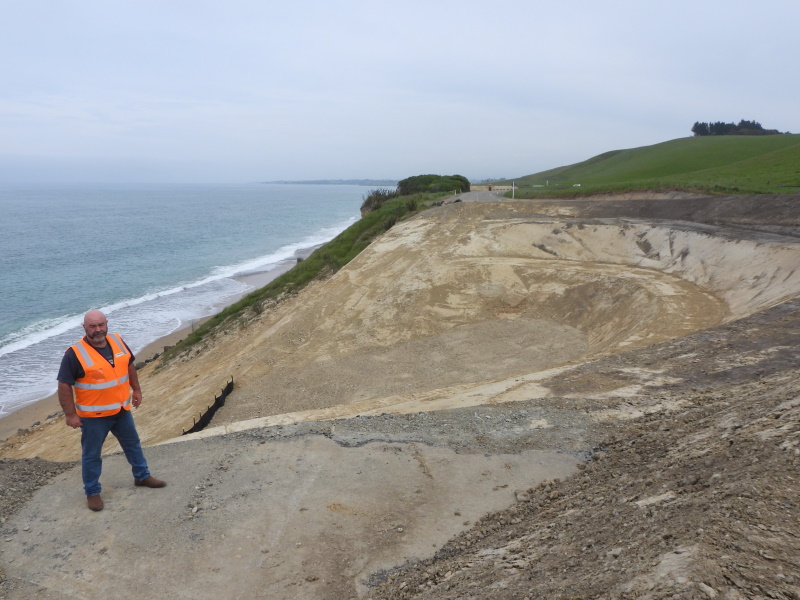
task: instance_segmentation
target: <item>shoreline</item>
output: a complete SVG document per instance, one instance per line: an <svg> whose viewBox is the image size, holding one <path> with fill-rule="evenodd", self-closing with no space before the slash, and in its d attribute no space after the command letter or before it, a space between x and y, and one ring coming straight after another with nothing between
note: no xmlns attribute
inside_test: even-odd
<svg viewBox="0 0 800 600"><path fill-rule="evenodd" d="M62 412L56 392L46 397L32 402L0 419L0 443L4 442L13 437L22 430L29 429L54 418L60 417ZM163 352L166 346L172 346L191 332L192 324L177 330L168 335L149 344L135 355L135 362L141 362ZM197 325L210 317L206 317L199 322L195 321Z"/></svg>
<svg viewBox="0 0 800 600"><path fill-rule="evenodd" d="M62 413L57 394L53 394L32 402L0 418L0 443L6 442L19 433L52 419L60 417ZM251 285L252 289L230 300L227 304L218 306L214 315L246 295L266 285L279 276L292 268L300 258L306 258L321 245L297 251L294 260L287 260L268 270L251 272L235 276L233 279ZM135 362L139 363L150 359L163 352L166 347L172 346L186 337L196 326L200 325L213 316L211 315L196 319L167 335L157 339L135 354Z"/></svg>

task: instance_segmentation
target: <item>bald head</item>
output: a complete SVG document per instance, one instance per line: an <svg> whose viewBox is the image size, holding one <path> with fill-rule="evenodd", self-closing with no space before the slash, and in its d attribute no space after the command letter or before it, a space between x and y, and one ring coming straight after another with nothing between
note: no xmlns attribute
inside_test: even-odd
<svg viewBox="0 0 800 600"><path fill-rule="evenodd" d="M106 322L106 317L101 311L97 310L90 310L85 314L84 319L84 325L85 325L91 322L97 322L99 321Z"/></svg>
<svg viewBox="0 0 800 600"><path fill-rule="evenodd" d="M85 331L88 342L95 347L104 347L107 343L107 321L105 316L100 310L89 310L84 317L83 327Z"/></svg>

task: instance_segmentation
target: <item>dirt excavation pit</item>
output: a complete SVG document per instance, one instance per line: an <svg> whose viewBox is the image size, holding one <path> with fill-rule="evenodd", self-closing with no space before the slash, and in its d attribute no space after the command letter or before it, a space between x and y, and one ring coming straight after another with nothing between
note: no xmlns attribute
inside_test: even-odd
<svg viewBox="0 0 800 600"><path fill-rule="evenodd" d="M315 284L280 307L257 315L245 329L233 324L190 353L191 358L158 369L153 363L140 371L150 410L141 410L136 423L144 440L151 445L179 436L208 405L231 376L236 388L214 419L213 427L262 417L268 423L391 412L394 405L411 412L438 407L429 401L466 387L483 385L655 344L746 316L796 295L800 289L800 251L794 239L753 228L716 223L652 220L638 203L600 203L466 202L443 206L395 226L332 278ZM7 455L75 461L78 451L68 431L58 430L29 436ZM662 211L665 200L649 202L653 211ZM492 401L479 395L471 403ZM696 211L707 205L695 200ZM636 219L624 214L634 208ZM591 219L580 216L591 209Z"/></svg>
<svg viewBox="0 0 800 600"><path fill-rule="evenodd" d="M800 289L800 251L792 238L717 225L641 219L542 215L534 203L470 203L466 201L397 225L337 275L293 301L290 309L265 316L243 336L223 338L208 355L212 362L188 365L191 371L167 384L170 373L164 373L165 392L180 398L182 386L197 379L214 364L237 379L235 398L216 415L215 425L288 413L300 413L306 418L355 415L374 410L392 413L392 405L404 405L403 411L427 410L422 403L415 407L414 399L441 395L436 390L477 386L651 345L746 316L796 295Z"/></svg>
<svg viewBox="0 0 800 600"><path fill-rule="evenodd" d="M680 220L664 218L666 200L460 203L447 205L396 225L337 274L242 325L230 326L185 359L157 369L152 363L140 372L147 404L136 416L140 433L148 445L171 441L233 374L237 385L207 431L149 449L160 473L171 479L167 494L144 499L118 475L110 482L109 510L96 532L109 531L102 542L67 543L72 519L86 520L74 471L59 476L4 527L11 544L0 557L7 575L19 583L16 599L45 589L73 597L112 589L101 571L69 572L67 562L52 571L52 556L75 556L84 564L102 549L103 572L119 572L125 556L153 546L174 558L174 565L151 562L129 582L132 597L147 597L148 584L199 599L233 590L242 597L260 589L275 598L465 598L477 579L463 578L465 588L447 588L474 565L504 573L483 598L525 597L520 588L504 597L501 582L533 567L509 567L516 542L498 541L480 550L476 540L526 524L523 507L533 502L543 510L563 496L558 483L610 448L625 453L626 435L646 436L655 457L659 435L691 445L679 432L703 441L709 434L688 432L698 390L745 384L734 377L776 377L795 366L794 313L785 308L800 294L800 248L796 239L797 211L767 210L782 199L761 198L762 212L754 215L726 199L675 199ZM634 458L622 462L627 487L641 481L648 494L625 491L625 511L640 501L651 515L695 484L672 484L668 465L641 477L635 471L649 468ZM3 456L74 460L79 456L75 434L52 422L5 446ZM595 490L582 473L564 511L599 506L608 526L620 510L604 509L609 490ZM205 556L217 548L227 558L215 566L194 554L199 547ZM681 427L658 430L658 420L681 414ZM540 548L553 532L539 522L534 532ZM57 501L59 517L45 519L39 511ZM719 405L734 403L737 396L720 392L712 398ZM608 474L601 465L587 469L609 486ZM597 548L614 535L587 533ZM465 558L440 572L436 561L455 560L461 551ZM720 428L715 412L705 409L702 418ZM414 565L423 560L426 576L417 577ZM570 547L558 551L575 558L582 550ZM650 570L625 562L631 574ZM530 489L543 480L552 481L535 493ZM133 514L148 505L154 513Z"/></svg>

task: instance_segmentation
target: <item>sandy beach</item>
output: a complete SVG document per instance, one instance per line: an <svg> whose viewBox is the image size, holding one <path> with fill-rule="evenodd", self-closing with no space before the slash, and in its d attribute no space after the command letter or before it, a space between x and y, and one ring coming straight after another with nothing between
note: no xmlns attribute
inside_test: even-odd
<svg viewBox="0 0 800 600"><path fill-rule="evenodd" d="M56 393L31 403L0 419L0 442L9 439L18 433L20 429L26 429L44 422L49 419L60 417L61 410ZM211 317L206 317L197 320L149 344L136 354L136 362L146 361L163 352L166 347L172 346L187 336L195 328ZM247 293L264 286L277 277L292 268L296 261L285 261L271 270L248 273L234 278L252 287ZM307 257L316 248L310 248L297 253L298 258ZM232 303L243 297L244 294L233 299ZM56 373L52 373L55 380Z"/></svg>

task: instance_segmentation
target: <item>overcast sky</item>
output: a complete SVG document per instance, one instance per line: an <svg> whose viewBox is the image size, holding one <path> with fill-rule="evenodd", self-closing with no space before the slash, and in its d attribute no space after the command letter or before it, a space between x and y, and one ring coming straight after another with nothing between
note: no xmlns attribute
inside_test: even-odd
<svg viewBox="0 0 800 600"><path fill-rule="evenodd" d="M528 0L323 0L0 0L0 181L225 182L331 178L400 178L422 173L461 174L473 179L520 176L580 161L609 150L636 147L689 136L694 121L756 119L766 127L800 133L800 3L795 0L669 0L542 1Z"/></svg>

